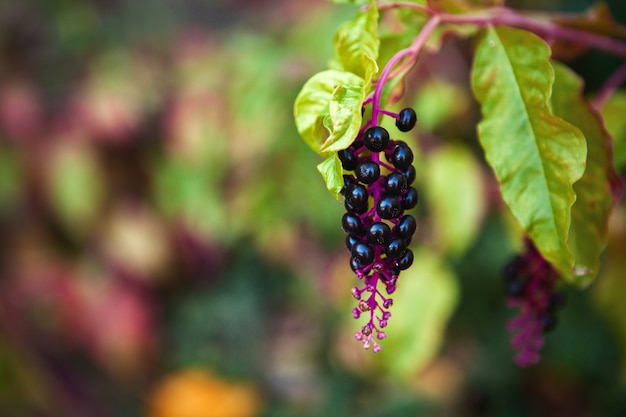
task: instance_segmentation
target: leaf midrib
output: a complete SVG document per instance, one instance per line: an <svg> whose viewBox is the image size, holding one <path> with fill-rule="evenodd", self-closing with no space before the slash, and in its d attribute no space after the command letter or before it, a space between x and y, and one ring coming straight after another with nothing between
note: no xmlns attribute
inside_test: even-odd
<svg viewBox="0 0 626 417"><path fill-rule="evenodd" d="M506 61L508 70L509 70L516 82L515 87L519 98L523 106L527 123L531 128L534 138L533 142L535 153L540 162L542 174L542 180L544 184L544 188L547 192L548 197L547 199L550 203L550 207L552 215L550 219L553 225L555 230L560 231L556 222L556 211L554 205L553 198L552 200L553 191L548 182L546 172L547 172L545 164L539 147L537 141L538 136L536 132L534 123L532 123L532 119L520 87L519 79L515 70L515 67L511 64L512 60L507 50L502 42L499 34L494 27L494 32L496 33L498 42L507 59Z"/></svg>

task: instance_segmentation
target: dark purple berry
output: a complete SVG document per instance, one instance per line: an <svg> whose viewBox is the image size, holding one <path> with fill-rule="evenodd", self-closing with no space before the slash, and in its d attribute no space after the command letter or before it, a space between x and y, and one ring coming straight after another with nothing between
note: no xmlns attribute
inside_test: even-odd
<svg viewBox="0 0 626 417"><path fill-rule="evenodd" d="M360 241L358 236L353 234L348 234L346 237L345 242L346 248L350 251L352 251L353 246Z"/></svg>
<svg viewBox="0 0 626 417"><path fill-rule="evenodd" d="M385 253L388 259L395 259L402 256L407 247L405 240L401 238L393 238L385 248Z"/></svg>
<svg viewBox="0 0 626 417"><path fill-rule="evenodd" d="M541 319L542 331L543 333L548 332L552 330L556 327L557 323L557 318L555 314L551 312L546 312Z"/></svg>
<svg viewBox="0 0 626 417"><path fill-rule="evenodd" d="M507 279L505 282L505 291L506 295L510 297L517 298L521 297L524 295L528 278L527 276L523 276L518 275Z"/></svg>
<svg viewBox="0 0 626 417"><path fill-rule="evenodd" d="M410 215L404 215L399 221L394 228L394 232L396 237L407 239L411 238L415 232L417 227L416 221L414 217Z"/></svg>
<svg viewBox="0 0 626 417"><path fill-rule="evenodd" d="M410 185L415 181L416 177L416 170L414 166L410 165L409 167L401 171L401 172L405 177L407 181L407 185Z"/></svg>
<svg viewBox="0 0 626 417"><path fill-rule="evenodd" d="M379 216L384 219L392 219L400 217L402 214L402 208L401 201L397 197L393 196L385 195L377 202L376 211Z"/></svg>
<svg viewBox="0 0 626 417"><path fill-rule="evenodd" d="M390 160L395 167L401 170L407 169L412 164L413 160L413 154L410 148L407 144L403 142L399 142L394 149L391 155Z"/></svg>
<svg viewBox="0 0 626 417"><path fill-rule="evenodd" d="M350 260L350 265L352 270L356 272L357 269L361 268L361 266L356 259L357 258L351 257Z"/></svg>
<svg viewBox="0 0 626 417"><path fill-rule="evenodd" d="M359 216L353 213L348 212L343 215L342 220L342 227L345 232L354 234L359 235L364 232L364 228L361 221Z"/></svg>
<svg viewBox="0 0 626 417"><path fill-rule="evenodd" d="M366 236L368 243L378 245L385 245L388 243L391 236L391 229L386 223L380 222L375 222L368 228Z"/></svg>
<svg viewBox="0 0 626 417"><path fill-rule="evenodd" d="M365 184L370 184L377 180L380 175L380 169L379 165L372 161L364 161L357 164L355 171L356 176L359 181Z"/></svg>
<svg viewBox="0 0 626 417"><path fill-rule="evenodd" d="M419 200L419 195L416 189L412 187L410 187L406 193L407 194L402 195L402 208L405 210L409 210L415 207L417 204Z"/></svg>
<svg viewBox="0 0 626 417"><path fill-rule="evenodd" d="M366 266L372 263L374 259L374 251L371 246L367 244L362 242L357 242L352 248L351 252L352 256L360 266Z"/></svg>
<svg viewBox="0 0 626 417"><path fill-rule="evenodd" d="M398 172L394 172L387 175L385 179L385 189L388 194L396 196L402 194L406 191L408 187L407 180L405 176Z"/></svg>
<svg viewBox="0 0 626 417"><path fill-rule="evenodd" d="M366 130L363 137L364 143L367 149L373 152L379 152L385 149L389 143L389 134L386 129L380 126L373 126Z"/></svg>
<svg viewBox="0 0 626 417"><path fill-rule="evenodd" d="M401 270L395 265L387 269L387 275L389 278L393 277L397 277L396 278L400 275Z"/></svg>
<svg viewBox="0 0 626 417"><path fill-rule="evenodd" d="M547 308L549 312L550 311L553 312L561 308L565 305L566 301L566 297L564 293L561 292L552 293L549 299Z"/></svg>
<svg viewBox="0 0 626 417"><path fill-rule="evenodd" d="M338 151L338 157L342 164L343 169L350 171L352 171L355 169L358 162L358 157L355 152L352 148L348 148Z"/></svg>
<svg viewBox="0 0 626 417"><path fill-rule="evenodd" d="M350 201L347 198L344 203L344 205L345 209L349 212L360 214L361 214L365 213L368 209L368 205L366 204L360 206L356 206L352 205Z"/></svg>
<svg viewBox="0 0 626 417"><path fill-rule="evenodd" d="M399 113L396 119L396 125L399 130L403 132L407 132L411 130L415 125L417 121L417 117L415 111L411 108L403 108Z"/></svg>
<svg viewBox="0 0 626 417"><path fill-rule="evenodd" d="M522 256L517 255L506 264L503 270L503 279L508 280L513 279L521 274L525 264L524 260Z"/></svg>
<svg viewBox="0 0 626 417"><path fill-rule="evenodd" d="M413 252L409 249L406 249L402 256L396 260L396 266L401 270L405 270L409 268L412 264L414 260L414 256Z"/></svg>
<svg viewBox="0 0 626 417"><path fill-rule="evenodd" d="M358 184L358 180L351 175L343 175L344 185L339 193L344 196L346 195L346 191L352 186Z"/></svg>
<svg viewBox="0 0 626 417"><path fill-rule="evenodd" d="M364 185L360 184L356 184L347 189L345 197L347 202L349 202L350 206L357 208L361 207L366 206L369 196L367 189Z"/></svg>

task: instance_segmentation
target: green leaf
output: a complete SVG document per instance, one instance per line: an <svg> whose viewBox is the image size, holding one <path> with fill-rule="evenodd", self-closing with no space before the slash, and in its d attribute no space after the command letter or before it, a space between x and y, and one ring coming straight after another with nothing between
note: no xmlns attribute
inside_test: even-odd
<svg viewBox="0 0 626 417"><path fill-rule="evenodd" d="M586 144L582 131L552 114L548 104L554 79L554 71L549 62L550 50L544 41L531 33L516 29L500 27L489 27L479 39L472 72L472 85L474 93L481 105L483 118L478 127L478 135L487 160L493 169L500 183L502 197L524 230L528 234L544 257L556 267L563 276L573 277L574 257L567 244L571 218L571 209L576 197L572 186L583 175L586 158Z"/></svg>
<svg viewBox="0 0 626 417"><path fill-rule="evenodd" d="M599 117L582 95L583 84L579 77L566 67L553 62L556 76L551 101L553 112L568 121L575 122L584 134L587 142L587 160L584 175L574 185L576 200L572 208L572 222L570 226L568 244L575 257L575 270L581 275L577 275L574 284L588 285L597 274L600 264L599 257L606 245L608 220L613 202L613 198L610 179L616 176L612 167L610 146L612 141L604 129Z"/></svg>
<svg viewBox="0 0 626 417"><path fill-rule="evenodd" d="M339 198L339 194L343 186L343 171L341 163L335 152L333 154L317 166L318 171L320 172L324 180L329 191L333 193L338 200Z"/></svg>
<svg viewBox="0 0 626 417"><path fill-rule="evenodd" d="M393 296L392 316L386 329L388 336L382 344L383 350L379 357L375 358L381 367L402 378L409 378L417 373L436 355L443 337L445 327L456 305L458 297L458 285L454 274L437 255L424 249L415 250L414 265L402 273L402 277L398 285L398 290Z"/></svg>
<svg viewBox="0 0 626 417"><path fill-rule="evenodd" d="M626 170L626 119L623 114L626 114L626 92L619 91L612 95L603 108L602 113L606 128L613 138L613 164L618 171Z"/></svg>
<svg viewBox="0 0 626 417"><path fill-rule="evenodd" d="M346 148L354 139L357 135L362 121L361 108L366 92L366 83L362 78L349 72L333 70L326 70L315 75L306 82L297 97L294 106L294 115L297 129L305 142L316 152L327 152L336 151Z"/></svg>
<svg viewBox="0 0 626 417"><path fill-rule="evenodd" d="M334 61L339 68L358 75L369 82L372 76L378 72L378 66L376 62L378 56L380 43L378 37L377 31L379 14L375 2L371 1L368 8L360 11L354 19L343 24L339 29L335 35L334 42L334 48L335 52Z"/></svg>
<svg viewBox="0 0 626 417"><path fill-rule="evenodd" d="M474 156L465 148L458 146L448 146L437 149L430 154L427 161L425 190L426 200L433 217L433 228L436 232L436 244L442 249L455 255L461 254L471 245L480 229L486 208L484 187L480 167Z"/></svg>

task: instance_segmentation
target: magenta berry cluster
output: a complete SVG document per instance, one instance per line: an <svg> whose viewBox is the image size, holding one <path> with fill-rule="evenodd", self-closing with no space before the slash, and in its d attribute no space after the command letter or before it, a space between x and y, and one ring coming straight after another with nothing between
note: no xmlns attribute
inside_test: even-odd
<svg viewBox="0 0 626 417"><path fill-rule="evenodd" d="M346 234L346 246L351 255L350 262L351 268L362 282L362 286L355 286L351 292L359 302L353 310L353 318L358 319L365 315L368 322L354 335L367 350L371 345L374 352L380 352L381 346L375 341L386 338L385 328L392 313L388 311L394 301L389 296L395 291L400 272L413 264L413 252L408 247L417 227L415 217L404 212L415 207L418 202L418 192L412 185L416 176L411 148L403 141L391 139L386 129L370 121L365 124L352 144L338 154L344 170L350 172L344 176L344 186L342 190L346 212L342 219L342 226ZM415 126L417 118L413 109L405 108L397 114L385 110L384 114L395 118L398 131L408 132ZM380 290L384 288L385 294Z"/></svg>
<svg viewBox="0 0 626 417"><path fill-rule="evenodd" d="M557 291L558 275L552 266L540 254L530 240L527 239L524 253L515 257L505 266L503 274L508 305L518 309L518 315L509 321L507 327L512 334L511 344L516 351L515 362L522 367L537 363L540 359L539 352L544 343L543 334L554 329L557 323L557 311L565 304L565 297L563 293Z"/></svg>

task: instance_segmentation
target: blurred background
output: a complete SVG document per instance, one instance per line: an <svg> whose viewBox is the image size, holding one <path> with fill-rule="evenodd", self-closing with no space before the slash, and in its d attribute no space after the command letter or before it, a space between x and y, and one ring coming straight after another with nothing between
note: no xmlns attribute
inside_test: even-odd
<svg viewBox="0 0 626 417"><path fill-rule="evenodd" d="M333 199L315 168L320 159L297 137L291 107L304 80L326 67L336 26L355 15L355 7L316 0L143 0L5 0L0 2L0 417L144 416L148 417L349 416L626 416L626 277L626 208L620 203L610 223L610 239L599 278L587 291L570 290L556 330L548 336L541 364L524 370L514 366L505 322L515 313L505 307L499 271L522 243L476 142L475 125L481 116L468 88L471 40L448 40L439 54L423 59L411 78L402 104L415 106L420 121L418 131L402 138L415 146L418 188L423 200L416 212L419 224L415 265L402 275L383 351L374 356L351 337L362 323L352 320L350 288L358 282L349 267L340 222L344 207ZM607 125L616 134L615 157L620 175L626 173L626 96L619 93L606 109ZM569 62L586 80L591 93L620 62L599 54L584 54ZM515 2L514 6L580 11L590 6L588 1ZM610 6L617 21L626 22L626 6L616 0Z"/></svg>

